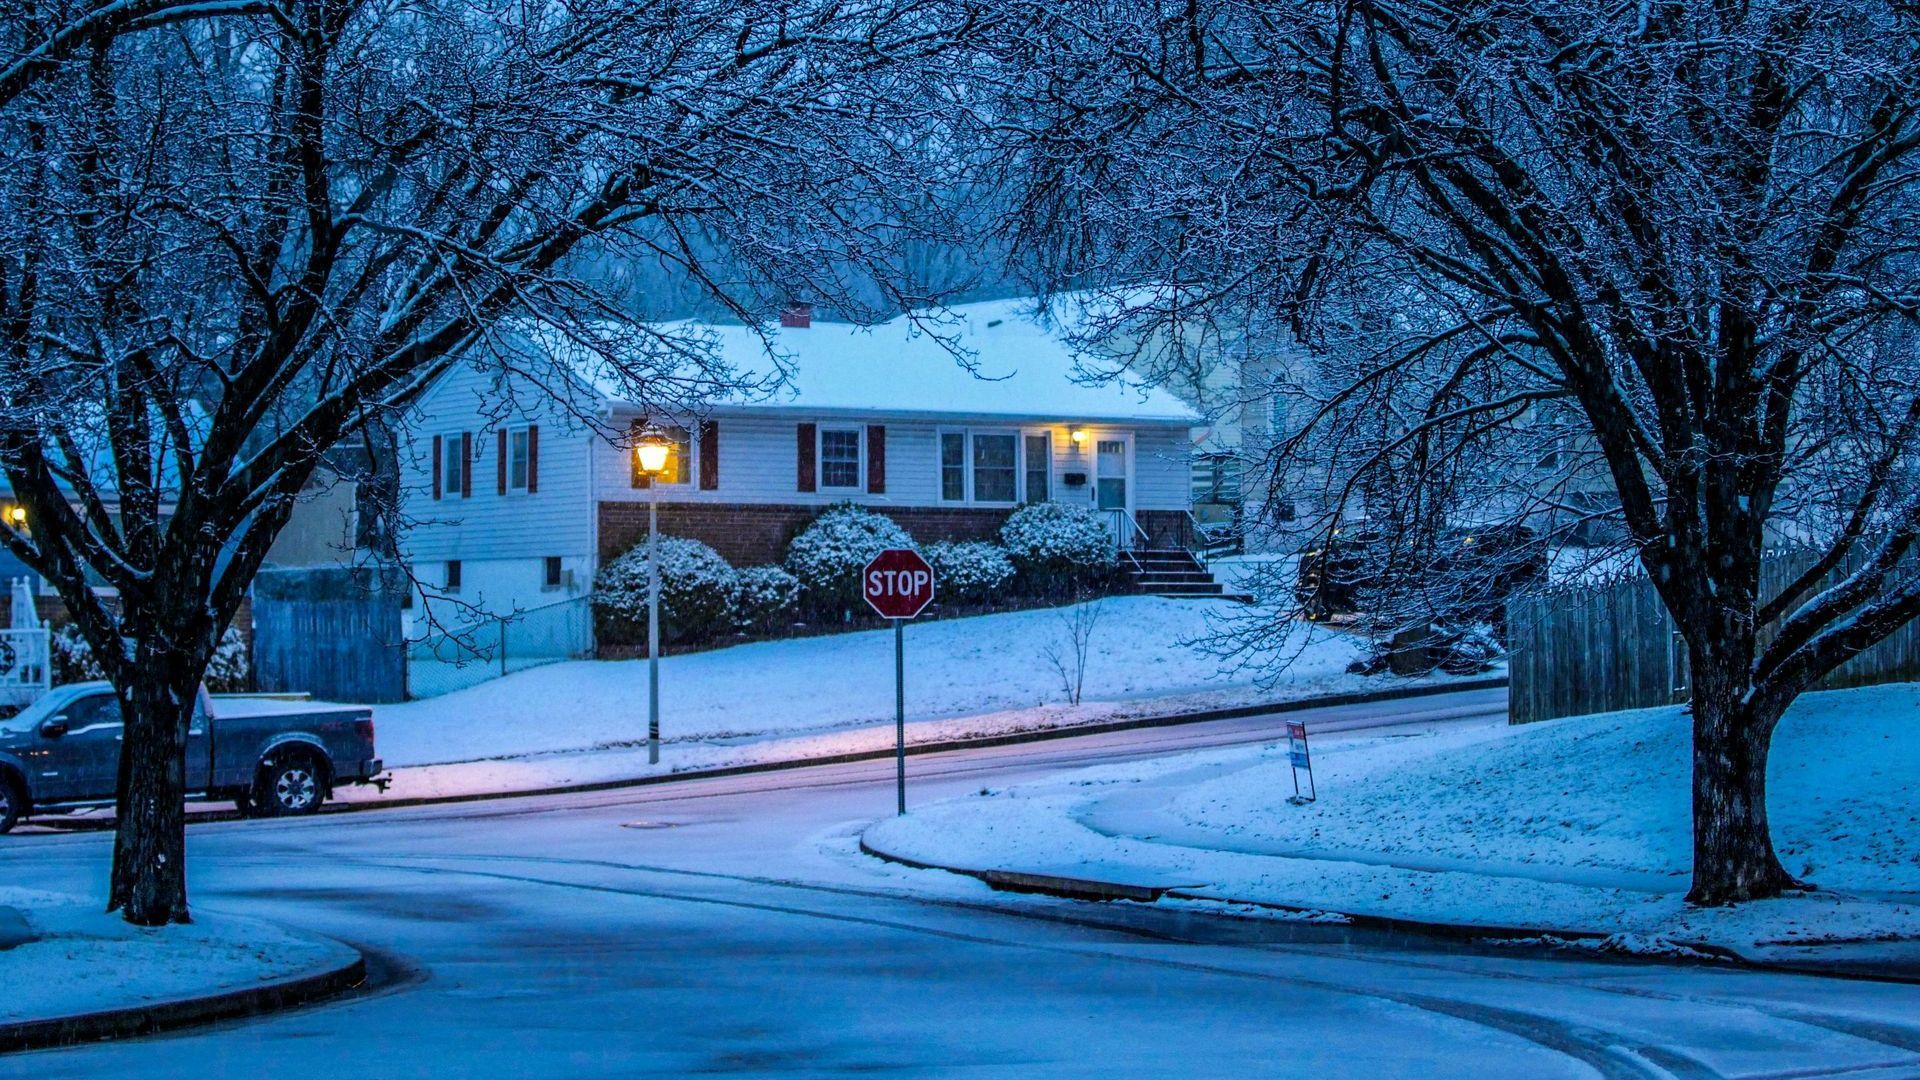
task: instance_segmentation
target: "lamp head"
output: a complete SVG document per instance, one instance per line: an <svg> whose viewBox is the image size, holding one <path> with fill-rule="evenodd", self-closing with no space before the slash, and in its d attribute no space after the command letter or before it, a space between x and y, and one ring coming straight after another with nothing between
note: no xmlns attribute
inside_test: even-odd
<svg viewBox="0 0 1920 1080"><path fill-rule="evenodd" d="M27 519L27 513L24 507L19 505L15 505L8 508L6 515L7 522L16 529L24 529Z"/></svg>
<svg viewBox="0 0 1920 1080"><path fill-rule="evenodd" d="M654 475L664 473L672 447L672 442L665 431L653 424L649 423L634 444L634 451L643 472Z"/></svg>
<svg viewBox="0 0 1920 1080"><path fill-rule="evenodd" d="M1084 445L1088 438L1086 430L1081 425L1072 425L1069 429L1069 437L1071 441L1076 447Z"/></svg>

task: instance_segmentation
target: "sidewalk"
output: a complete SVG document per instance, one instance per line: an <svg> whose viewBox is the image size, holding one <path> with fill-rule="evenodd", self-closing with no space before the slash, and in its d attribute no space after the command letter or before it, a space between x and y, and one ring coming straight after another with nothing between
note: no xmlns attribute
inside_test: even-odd
<svg viewBox="0 0 1920 1080"><path fill-rule="evenodd" d="M1669 806L1664 774L1636 755L1674 749L1634 725L1667 722L1661 716L1622 715L1534 727L1393 738L1364 735L1315 742L1321 802L1292 808L1284 745L1206 753L1086 770L930 806L868 828L862 847L881 858L964 873L996 886L1091 898L1160 899L1254 906L1300 917L1335 918L1491 940L1564 945L1603 952L1731 961L1877 978L1920 979L1920 893L1907 872L1914 863L1884 805L1904 800L1908 780L1889 767L1873 772L1886 788L1853 784L1860 816L1893 828L1867 828L1811 796L1775 811L1783 856L1816 868L1821 891L1726 909L1692 909L1683 903L1689 875L1671 856L1666 815L1678 814L1685 833L1684 798ZM1810 710L1846 716L1857 730L1876 710L1862 697L1816 702ZM1817 714L1789 734L1783 762L1791 762L1797 738L1827 738ZM1652 782L1623 781L1605 762L1625 756L1628 772ZM1900 751L1870 737L1859 733L1883 762ZM1794 796L1802 779L1787 771L1779 787ZM1608 752L1589 756L1581 748L1589 739ZM1652 803L1643 821L1630 808Z"/></svg>

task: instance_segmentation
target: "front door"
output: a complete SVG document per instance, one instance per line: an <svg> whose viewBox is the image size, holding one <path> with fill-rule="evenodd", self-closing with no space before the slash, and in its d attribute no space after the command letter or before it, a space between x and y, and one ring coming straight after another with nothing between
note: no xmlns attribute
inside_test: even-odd
<svg viewBox="0 0 1920 1080"><path fill-rule="evenodd" d="M1132 512L1132 493L1130 484L1131 448L1130 438L1122 436L1102 436L1096 442L1096 507L1102 510Z"/></svg>

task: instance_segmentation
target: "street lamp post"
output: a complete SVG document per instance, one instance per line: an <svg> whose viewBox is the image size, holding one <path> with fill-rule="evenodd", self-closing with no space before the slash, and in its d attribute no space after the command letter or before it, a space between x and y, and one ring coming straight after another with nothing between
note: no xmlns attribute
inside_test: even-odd
<svg viewBox="0 0 1920 1080"><path fill-rule="evenodd" d="M648 593L648 660L649 664L648 723L648 764L657 764L660 759L659 670L659 615L660 575L658 559L657 527L658 486L664 475L672 444L665 432L655 425L649 423L633 446L640 468L649 478L648 551L649 584Z"/></svg>

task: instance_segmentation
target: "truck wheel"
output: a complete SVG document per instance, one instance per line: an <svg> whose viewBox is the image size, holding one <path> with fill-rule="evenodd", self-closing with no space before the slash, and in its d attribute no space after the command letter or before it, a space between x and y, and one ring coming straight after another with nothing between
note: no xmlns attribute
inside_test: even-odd
<svg viewBox="0 0 1920 1080"><path fill-rule="evenodd" d="M300 750L271 752L262 763L250 801L252 813L262 817L301 816L316 812L325 798L324 770L311 752Z"/></svg>
<svg viewBox="0 0 1920 1080"><path fill-rule="evenodd" d="M24 801L17 783L4 772L0 772L0 834L9 833L17 823L24 805Z"/></svg>

